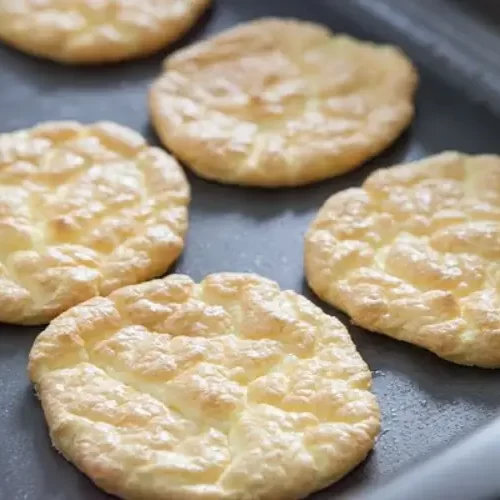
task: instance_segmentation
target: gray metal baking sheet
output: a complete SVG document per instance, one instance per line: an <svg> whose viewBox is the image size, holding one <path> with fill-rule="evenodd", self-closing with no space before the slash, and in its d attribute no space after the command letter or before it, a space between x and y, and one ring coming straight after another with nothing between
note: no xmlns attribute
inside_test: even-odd
<svg viewBox="0 0 500 500"><path fill-rule="evenodd" d="M417 115L410 129L388 150L365 166L344 176L304 188L272 191L231 187L210 183L189 175L193 192L187 248L174 269L198 280L208 273L220 271L252 271L276 280L284 287L302 292L347 325L362 355L374 373L374 388L383 410L383 430L374 451L364 463L338 484L314 496L315 500L335 498L340 492L349 493L354 486L370 486L471 431L496 415L500 399L500 371L488 371L457 366L439 359L426 351L351 326L345 316L315 299L304 284L302 264L303 233L320 205L333 192L358 184L375 168L417 158L447 149L455 149L470 153L500 153L500 120L495 114L495 88L485 87L483 99L470 83L476 75L463 73L463 59L456 68L448 56L450 67L443 71L443 52L430 50L401 25L369 7L385 3L395 9L396 2L290 0L215 0L215 5L202 21L177 47L206 37L238 22L266 15L290 16L322 22L338 32L346 32L361 38L399 44L419 66L421 83L417 98ZM102 119L113 120L142 132L153 142L158 142L149 124L146 99L149 82L158 74L165 52L144 60L97 68L67 67L32 58L2 46L0 50L0 132L27 127L44 120L73 119L88 122ZM110 497L98 491L86 477L77 471L51 448L41 409L26 376L25 368L29 349L40 328L25 328L0 325L0 500L98 500ZM451 0L445 3L448 10L457 8Z"/></svg>

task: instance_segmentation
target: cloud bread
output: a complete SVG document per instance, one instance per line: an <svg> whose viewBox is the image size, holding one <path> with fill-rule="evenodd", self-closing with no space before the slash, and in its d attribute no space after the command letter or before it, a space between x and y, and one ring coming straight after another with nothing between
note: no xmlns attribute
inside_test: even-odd
<svg viewBox="0 0 500 500"><path fill-rule="evenodd" d="M117 290L106 298L98 297L76 306L60 316L38 337L30 353L29 372L41 400L54 446L101 488L126 499L215 500L291 500L301 498L338 480L366 457L379 430L379 409L371 388L371 375L342 324L293 291L281 291L276 283L252 274L223 273L210 275L198 284L182 274Z"/></svg>
<svg viewBox="0 0 500 500"><path fill-rule="evenodd" d="M461 364L492 368L500 366L500 300L498 291L500 284L500 157L491 155L470 156L453 152L447 152L415 162L376 171L366 180L361 188L351 188L333 195L323 206L308 231L305 240L305 264L308 283L320 297L346 312L362 327L427 348L442 358Z"/></svg>
<svg viewBox="0 0 500 500"><path fill-rule="evenodd" d="M165 61L163 73L154 84L150 93L150 107L153 123L163 143L199 175L225 183L269 187L302 185L340 174L356 167L388 146L410 122L413 115L413 96L417 82L416 70L400 49L360 41L344 35L334 35L326 27L298 20L265 18L238 26L215 37L176 52Z"/></svg>
<svg viewBox="0 0 500 500"><path fill-rule="evenodd" d="M191 27L209 4L210 0L9 0L0 0L0 39L27 53L65 63L83 64L94 63L114 62L147 55L169 44L178 38Z"/></svg>
<svg viewBox="0 0 500 500"><path fill-rule="evenodd" d="M0 277L0 322L31 324L45 323L69 307L99 294L106 295L117 288L162 275L180 254L187 225L187 207L189 200L189 186L181 168L175 160L162 150L148 146L145 140L134 131L110 122L102 122L87 126L74 122L47 122L34 128L0 135Z"/></svg>

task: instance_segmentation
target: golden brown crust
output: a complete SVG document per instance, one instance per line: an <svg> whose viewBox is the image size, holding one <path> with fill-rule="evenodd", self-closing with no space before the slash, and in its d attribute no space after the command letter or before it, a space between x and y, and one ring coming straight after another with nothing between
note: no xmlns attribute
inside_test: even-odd
<svg viewBox="0 0 500 500"><path fill-rule="evenodd" d="M38 337L30 353L29 372L40 396L54 445L102 489L128 499L217 500L296 500L339 479L366 457L379 430L379 408L370 390L371 375L342 324L293 291L281 291L276 283L254 275L225 273L210 275L198 285L182 274L117 290L106 298L95 298L62 314Z"/></svg>
<svg viewBox="0 0 500 500"><path fill-rule="evenodd" d="M490 155L472 156L451 152L446 152L417 162L376 171L358 188L349 189L333 195L323 206L308 231L305 240L305 264L308 283L320 297L348 313L356 323L366 328L427 348L439 356L456 363L486 367L500 367L500 301L499 296L500 260L500 157Z"/></svg>
<svg viewBox="0 0 500 500"><path fill-rule="evenodd" d="M153 85L150 94L150 109L154 125L163 143L198 174L204 177L226 183L270 187L302 185L337 175L356 167L388 146L410 122L413 115L413 96L417 82L416 71L404 54L396 48L359 41L344 35L333 35L325 27L302 21L270 18L243 24L211 39L181 50L166 59L164 72Z"/></svg>
<svg viewBox="0 0 500 500"><path fill-rule="evenodd" d="M110 122L102 122L86 126L73 122L47 122L34 128L0 135L0 241L0 322L31 324L45 323L69 307L100 294L105 295L117 288L162 275L181 252L187 225L187 207L189 200L189 186L181 168L175 160L162 150L148 146L145 140L134 131Z"/></svg>
<svg viewBox="0 0 500 500"><path fill-rule="evenodd" d="M51 0L0 0L0 39L27 53L65 63L76 64L87 64L113 62L144 56L154 52L176 40L192 26L209 4L210 0Z"/></svg>

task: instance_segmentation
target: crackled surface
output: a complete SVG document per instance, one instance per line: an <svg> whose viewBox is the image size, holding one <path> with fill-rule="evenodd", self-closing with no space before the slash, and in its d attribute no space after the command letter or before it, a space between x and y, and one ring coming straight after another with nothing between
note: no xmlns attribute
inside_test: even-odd
<svg viewBox="0 0 500 500"><path fill-rule="evenodd" d="M342 324L293 291L281 291L276 283L255 275L225 273L210 275L198 285L182 274L121 289L104 298L94 298L62 314L37 338L30 355L29 371L41 400L54 444L70 460L103 489L128 499L289 500L300 498L339 479L363 459L372 446L379 427L379 412L375 397L370 393L371 375Z"/></svg>
<svg viewBox="0 0 500 500"><path fill-rule="evenodd" d="M102 122L86 126L73 122L48 122L34 128L0 135L0 276L0 321L30 324L46 322L64 310L95 295L106 294L119 287L154 277L164 273L181 252L187 224L187 206L189 199L189 187L181 168L174 159L160 149L149 147L140 135L129 129L110 122Z"/></svg>
<svg viewBox="0 0 500 500"><path fill-rule="evenodd" d="M365 43L346 36L333 35L323 26L294 20L262 19L232 29L214 38L179 51L166 60L163 73L153 85L150 95L150 108L155 127L165 145L202 176L222 182L272 187L304 184L340 174L357 166L389 145L409 123L413 114L413 96L417 79L415 70L404 54L394 47Z"/></svg>
<svg viewBox="0 0 500 500"><path fill-rule="evenodd" d="M0 39L28 53L67 63L99 63L123 60L149 54L165 46L179 37L194 23L209 4L209 0L13 0L0 0Z"/></svg>
<svg viewBox="0 0 500 500"><path fill-rule="evenodd" d="M425 347L443 358L462 364L489 367L500 366L500 188L500 157L491 155L469 156L453 152L446 152L414 163L378 170L367 179L361 188L353 188L333 195L324 205L306 234L305 251L306 274L310 285L320 297L350 314L354 321L365 328Z"/></svg>

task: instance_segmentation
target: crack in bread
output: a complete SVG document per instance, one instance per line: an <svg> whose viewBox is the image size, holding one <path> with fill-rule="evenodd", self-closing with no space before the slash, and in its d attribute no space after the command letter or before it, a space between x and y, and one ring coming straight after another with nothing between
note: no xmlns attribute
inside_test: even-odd
<svg viewBox="0 0 500 500"><path fill-rule="evenodd" d="M189 202L189 186L181 168L175 160L162 150L148 146L145 140L134 131L110 122L102 122L86 126L73 122L48 122L27 130L0 134L0 236L2 243L0 250L0 321L12 323L33 324L45 323L69 307L97 295L107 295L114 289L162 275L182 251L187 225L187 206Z"/></svg>
<svg viewBox="0 0 500 500"><path fill-rule="evenodd" d="M86 64L115 62L148 55L168 45L183 35L197 20L209 4L208 0L16 0L0 0L0 39L26 53L70 64Z"/></svg>
<svg viewBox="0 0 500 500"><path fill-rule="evenodd" d="M153 123L163 143L199 175L225 183L269 187L301 185L338 175L361 165L364 161L380 152L396 139L413 118L413 97L417 83L416 70L403 53L395 47L360 41L345 35L332 34L326 27L298 20L266 18L239 25L210 39L178 51L166 59L163 73L152 86L150 93L150 109Z"/></svg>
<svg viewBox="0 0 500 500"><path fill-rule="evenodd" d="M421 346L448 360L461 364L492 368L500 367L500 300L499 295L500 259L500 158L493 155L470 156L453 152L447 152L415 162L376 171L358 188L352 188L335 194L328 199L309 228L305 238L305 263L308 282L317 295L350 315L353 321L364 328Z"/></svg>
<svg viewBox="0 0 500 500"><path fill-rule="evenodd" d="M127 499L218 500L254 500L299 499L338 480L364 459L372 447L379 428L379 408L371 390L371 375L342 324L293 291L281 291L276 283L255 275L224 273L207 276L199 285L181 274L117 290L106 298L98 297L77 306L59 316L39 335L30 353L29 372L41 400L55 447L103 489Z"/></svg>

